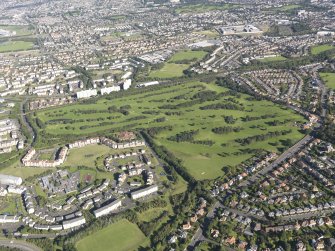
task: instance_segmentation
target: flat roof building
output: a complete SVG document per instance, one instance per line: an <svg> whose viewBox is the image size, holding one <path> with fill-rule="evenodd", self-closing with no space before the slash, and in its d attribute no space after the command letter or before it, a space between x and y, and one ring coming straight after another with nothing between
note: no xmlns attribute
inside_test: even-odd
<svg viewBox="0 0 335 251"><path fill-rule="evenodd" d="M153 193L154 193L158 191L158 187L157 185L154 185L147 187L143 189L139 190L136 191L131 193L131 198L134 199L138 199L142 197L144 197Z"/></svg>
<svg viewBox="0 0 335 251"><path fill-rule="evenodd" d="M22 184L22 179L21 177L13 176L2 174L0 174L0 184L5 185L14 185L18 186Z"/></svg>
<svg viewBox="0 0 335 251"><path fill-rule="evenodd" d="M78 227L86 223L86 221L84 217L83 216L81 217L74 218L70 220L63 221L63 228L64 230L67 229Z"/></svg>
<svg viewBox="0 0 335 251"><path fill-rule="evenodd" d="M98 218L100 217L108 214L120 207L121 207L122 203L120 199L118 199L98 209L93 212L96 218Z"/></svg>

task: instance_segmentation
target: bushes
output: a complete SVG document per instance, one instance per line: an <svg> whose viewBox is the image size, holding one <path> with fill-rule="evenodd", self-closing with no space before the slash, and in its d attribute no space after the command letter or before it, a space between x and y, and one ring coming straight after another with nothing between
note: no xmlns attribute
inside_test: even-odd
<svg viewBox="0 0 335 251"><path fill-rule="evenodd" d="M190 130L192 131L187 131L181 132L177 134L174 136L169 137L168 140L179 142L190 142L194 140L194 138L193 137L198 134L199 130Z"/></svg>
<svg viewBox="0 0 335 251"><path fill-rule="evenodd" d="M217 127L212 129L212 132L218 134L227 134L233 132L238 132L244 129L241 127L223 126L225 127Z"/></svg>
<svg viewBox="0 0 335 251"><path fill-rule="evenodd" d="M201 91L195 94L194 94L192 98L195 99L211 100L215 100L217 97L217 93L215 91L205 90L206 91Z"/></svg>
<svg viewBox="0 0 335 251"><path fill-rule="evenodd" d="M161 220L168 215L168 211L166 211L164 210L158 217L149 222L142 222L138 224L138 225L141 230L147 237L150 236Z"/></svg>
<svg viewBox="0 0 335 251"><path fill-rule="evenodd" d="M232 103L215 103L217 104L212 104L200 107L201 110L218 110L222 109L233 110L238 110L243 111L244 109L245 108L241 105L236 104Z"/></svg>
<svg viewBox="0 0 335 251"><path fill-rule="evenodd" d="M156 136L158 134L163 131L170 130L168 131L172 130L172 126L163 126L161 127L156 127L148 128L147 130L148 134L152 137Z"/></svg>
<svg viewBox="0 0 335 251"><path fill-rule="evenodd" d="M264 115L252 117L248 115L245 117L241 118L244 122L257 120L270 118L274 118L278 115L276 114L266 114Z"/></svg>
<svg viewBox="0 0 335 251"><path fill-rule="evenodd" d="M50 239L44 238L40 238L42 239L27 239L28 242L32 243L41 248L43 249L41 250L53 250L53 243Z"/></svg>
<svg viewBox="0 0 335 251"><path fill-rule="evenodd" d="M266 134L252 136L241 139L234 140L237 142L243 145L247 145L252 143L254 142L263 141L271 138L280 136L285 135L286 135L292 132L292 130L282 130L284 131L280 131L270 132Z"/></svg>
<svg viewBox="0 0 335 251"><path fill-rule="evenodd" d="M167 202L165 200L158 198L155 199L151 201L142 203L137 209L136 211L140 213L141 213L153 208L163 208L167 206Z"/></svg>
<svg viewBox="0 0 335 251"><path fill-rule="evenodd" d="M205 145L210 146L214 145L215 143L214 141L210 140L194 140L196 141L192 141L192 143L197 144Z"/></svg>
<svg viewBox="0 0 335 251"><path fill-rule="evenodd" d="M233 116L224 116L224 119L227 124L233 124L236 122L236 118L235 120Z"/></svg>

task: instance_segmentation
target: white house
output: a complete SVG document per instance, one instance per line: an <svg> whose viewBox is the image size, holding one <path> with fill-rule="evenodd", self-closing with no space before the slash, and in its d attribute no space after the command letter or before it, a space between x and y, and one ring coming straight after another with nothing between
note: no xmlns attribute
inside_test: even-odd
<svg viewBox="0 0 335 251"><path fill-rule="evenodd" d="M81 91L76 93L77 98L79 99L84 98L88 98L94 96L98 95L97 94L97 90L95 89L89 89L91 90L87 90Z"/></svg>
<svg viewBox="0 0 335 251"><path fill-rule="evenodd" d="M98 209L93 212L96 218L98 218L100 217L108 214L120 207L122 204L121 200L119 199L118 199Z"/></svg>
<svg viewBox="0 0 335 251"><path fill-rule="evenodd" d="M158 187L157 185L154 185L147 187L143 189L133 192L131 194L132 199L138 199L145 196L149 195L158 191Z"/></svg>
<svg viewBox="0 0 335 251"><path fill-rule="evenodd" d="M69 220L63 221L63 228L64 230L72 228L78 227L86 223L86 221L84 217L82 216L83 217L79 217Z"/></svg>

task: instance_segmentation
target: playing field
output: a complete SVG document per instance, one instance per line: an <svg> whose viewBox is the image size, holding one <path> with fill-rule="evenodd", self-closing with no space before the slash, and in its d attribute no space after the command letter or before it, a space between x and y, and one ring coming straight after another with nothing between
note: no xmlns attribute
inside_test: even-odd
<svg viewBox="0 0 335 251"><path fill-rule="evenodd" d="M32 30L29 29L29 26L27 26L21 25L23 26L17 25L0 25L0 30L11 31L12 33L13 31L12 36L25 36L30 35L32 34Z"/></svg>
<svg viewBox="0 0 335 251"><path fill-rule="evenodd" d="M335 89L335 73L320 73L320 75L322 79L328 88Z"/></svg>
<svg viewBox="0 0 335 251"><path fill-rule="evenodd" d="M328 50L334 49L335 47L331 45L320 45L316 46L313 46L311 49L311 51L312 55L316 55Z"/></svg>
<svg viewBox="0 0 335 251"><path fill-rule="evenodd" d="M180 77L184 75L183 71L187 69L191 64L196 62L200 60L206 56L207 52L203 51L199 51L185 50L186 51L182 51L178 52L171 57L168 62L164 64L163 68L156 70L152 71L149 73L149 77L154 78L171 78Z"/></svg>
<svg viewBox="0 0 335 251"><path fill-rule="evenodd" d="M202 30L204 31L199 31L193 32L197 34L205 35L210 38L215 38L220 36L220 34L215 30Z"/></svg>
<svg viewBox="0 0 335 251"><path fill-rule="evenodd" d="M34 44L32 42L18 41L12 41L8 42L0 43L0 53L3 52L20 51L32 49Z"/></svg>
<svg viewBox="0 0 335 251"><path fill-rule="evenodd" d="M285 5L280 7L274 8L275 10L284 11L288 11L302 7L300 6L302 5L294 4L288 4L290 5Z"/></svg>
<svg viewBox="0 0 335 251"><path fill-rule="evenodd" d="M17 163L16 165L12 166L6 168L1 170L1 173L11 175L18 176L24 179L35 175L38 175L50 169L44 168L36 168L22 167L18 167Z"/></svg>
<svg viewBox="0 0 335 251"><path fill-rule="evenodd" d="M171 63L177 62L183 60L198 60L203 58L208 53L204 51L196 51L188 50L186 51L182 51L178 52L172 56L169 62L173 62Z"/></svg>
<svg viewBox="0 0 335 251"><path fill-rule="evenodd" d="M154 78L171 78L180 77L184 75L183 72L185 70L190 66L187 64L181 64L167 63L163 64L165 65L161 69L150 72L149 77Z"/></svg>
<svg viewBox="0 0 335 251"><path fill-rule="evenodd" d="M263 62L268 62L283 61L285 60L288 59L282 56L276 56L274 57L266 57L268 58L257 59L258 61Z"/></svg>
<svg viewBox="0 0 335 251"><path fill-rule="evenodd" d="M288 139L296 141L303 137L295 123L305 121L301 116L268 101L262 101L250 100L250 96L230 94L227 89L213 84L207 84L199 82L191 82L172 86L157 86L142 93L135 94L109 100L102 98L92 104L78 104L36 112L38 117L46 124L45 130L50 140L57 139L59 135L81 135L85 137L89 134L106 131L113 129L118 130L160 127L164 129L155 136L156 142L165 146L179 158L183 160L183 164L192 175L198 179L214 178L223 175L222 167L228 165L236 165L254 155L254 149L264 149L270 151L278 151L284 146L284 142ZM242 144L239 140L256 135L261 135L271 132L279 132L285 130L292 130L287 134L268 138L248 144ZM76 156L75 152L71 152L67 162L75 165L86 161L82 154ZM191 130L196 131L194 137L179 141L173 140L177 134ZM212 128L229 127L240 128L239 132L232 132L224 134L213 133ZM126 104L129 105L128 114L121 113L118 109ZM199 98L207 93L216 97L211 100ZM271 118L258 118L263 115L276 115ZM230 116L233 120L233 124L225 119ZM253 120L245 121L246 116L253 117ZM101 150L97 155L103 155L105 151ZM278 122L274 125L268 125L275 120ZM92 149L91 154L95 156L95 149ZM228 107L222 107L223 103Z"/></svg>
<svg viewBox="0 0 335 251"><path fill-rule="evenodd" d="M136 250L141 245L146 242L146 238L144 235L136 225L126 220L121 220L118 222L113 224L84 238L76 243L76 248L80 251L129 251Z"/></svg>
<svg viewBox="0 0 335 251"><path fill-rule="evenodd" d="M88 167L94 166L95 161L98 157L102 157L106 155L111 152L111 148L108 147L104 145L90 145L80 148L78 148L70 149L69 154L66 160L65 165L78 167L79 166L90 166Z"/></svg>

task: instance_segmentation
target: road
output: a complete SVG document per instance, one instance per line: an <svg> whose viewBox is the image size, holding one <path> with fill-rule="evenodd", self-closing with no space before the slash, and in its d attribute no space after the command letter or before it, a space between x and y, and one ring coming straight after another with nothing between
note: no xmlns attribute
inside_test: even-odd
<svg viewBox="0 0 335 251"><path fill-rule="evenodd" d="M14 248L16 248L20 250L27 251L41 251L43 250L33 244L22 241L14 240L5 239L1 239L0 242L0 246Z"/></svg>
<svg viewBox="0 0 335 251"><path fill-rule="evenodd" d="M206 239L203 235L202 226L200 226L196 231L191 240L191 241L185 250L194 250L197 245L202 241L206 241ZM215 215L215 210L216 212L217 208L222 207L221 203L217 201L213 206L209 212L207 214L205 221L213 219Z"/></svg>
<svg viewBox="0 0 335 251"><path fill-rule="evenodd" d="M321 217L328 216L334 213L335 209L326 209L328 210L323 210L319 211L306 213L302 214L299 214L287 216L278 217L278 219L282 222L290 222L299 220L303 220L310 219L314 217L317 218Z"/></svg>
<svg viewBox="0 0 335 251"><path fill-rule="evenodd" d="M298 152L307 144L314 138L310 135L306 135L304 138L299 141L294 145L283 153L273 162L253 175L248 178L244 181L239 184L239 187L243 187L253 183L254 182L263 175L264 175L271 171L272 170L284 161L290 158L296 154Z"/></svg>
<svg viewBox="0 0 335 251"><path fill-rule="evenodd" d="M320 95L321 101L320 99L321 107L321 114L322 118L324 118L326 117L327 107L327 89L325 85L320 79L321 78L317 77L315 80L317 81L318 86L320 86L321 91ZM318 76L316 73L315 75Z"/></svg>

